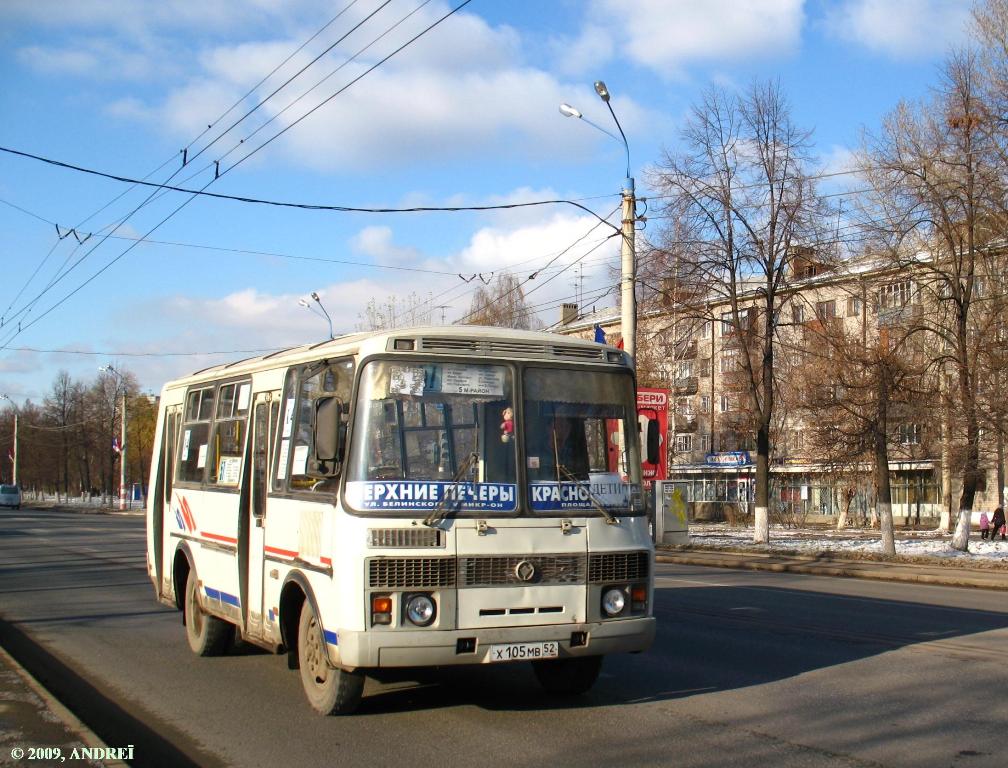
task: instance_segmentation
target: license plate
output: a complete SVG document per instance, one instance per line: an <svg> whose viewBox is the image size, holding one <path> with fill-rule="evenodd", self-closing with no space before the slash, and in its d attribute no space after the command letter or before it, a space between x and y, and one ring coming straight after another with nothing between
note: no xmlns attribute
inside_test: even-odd
<svg viewBox="0 0 1008 768"><path fill-rule="evenodd" d="M559 645L557 641L548 641L546 642L507 644L494 644L489 647L489 662L501 662L523 660L532 660L558 658Z"/></svg>

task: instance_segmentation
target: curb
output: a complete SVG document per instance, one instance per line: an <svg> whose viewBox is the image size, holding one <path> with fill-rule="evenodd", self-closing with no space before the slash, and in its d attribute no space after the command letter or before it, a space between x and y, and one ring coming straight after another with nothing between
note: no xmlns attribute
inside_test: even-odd
<svg viewBox="0 0 1008 768"><path fill-rule="evenodd" d="M110 747L88 727L36 680L7 650L0 646L0 656L5 664L15 670L32 692L40 698L45 708L58 718L70 733L77 736L83 745L108 752ZM130 768L127 763L119 759L109 760L104 759L99 763L106 768Z"/></svg>
<svg viewBox="0 0 1008 768"><path fill-rule="evenodd" d="M771 555L751 554L743 556L727 553L706 552L702 553L680 553L656 552L656 562L747 570L853 578L948 586L978 588L1003 591L1008 589L1008 573L959 572L939 573L932 569L924 572L925 566L880 564L873 561L846 561L793 558Z"/></svg>

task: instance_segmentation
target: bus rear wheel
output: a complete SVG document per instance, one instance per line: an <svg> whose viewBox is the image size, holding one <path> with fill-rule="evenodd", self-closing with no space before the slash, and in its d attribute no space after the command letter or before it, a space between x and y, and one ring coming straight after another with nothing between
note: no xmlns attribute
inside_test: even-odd
<svg viewBox="0 0 1008 768"><path fill-rule="evenodd" d="M332 667L329 663L321 627L310 602L305 599L301 611L298 634L298 657L301 680L306 695L313 709L324 715L350 714L356 710L362 697L365 675L357 670L353 672Z"/></svg>
<svg viewBox="0 0 1008 768"><path fill-rule="evenodd" d="M535 674L539 682L546 691L552 694L569 695L583 694L593 686L599 675L602 663L602 655L536 661L532 662Z"/></svg>
<svg viewBox="0 0 1008 768"><path fill-rule="evenodd" d="M231 643L234 636L234 626L219 618L205 613L199 604L198 581L195 571L191 569L187 578L184 605L184 620L187 638L191 651L200 656L211 656L222 655Z"/></svg>

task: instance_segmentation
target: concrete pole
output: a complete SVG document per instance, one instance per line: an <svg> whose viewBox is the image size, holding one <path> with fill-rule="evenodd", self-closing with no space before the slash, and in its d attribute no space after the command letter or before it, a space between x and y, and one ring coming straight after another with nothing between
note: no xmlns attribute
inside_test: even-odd
<svg viewBox="0 0 1008 768"><path fill-rule="evenodd" d="M634 179L628 176L622 191L622 236L621 259L621 330L623 338L624 350L633 360L635 356L636 338L636 313L635 278L636 274L635 257L635 233L636 205Z"/></svg>
<svg viewBox="0 0 1008 768"><path fill-rule="evenodd" d="M12 477L14 486L18 485L18 413L15 408L14 415L14 431L13 454L13 462Z"/></svg>
<svg viewBox="0 0 1008 768"><path fill-rule="evenodd" d="M119 501L119 509L124 511L127 507L126 468L126 439L127 427L126 394L125 381L123 381L123 388L121 408L121 428L120 451L120 478Z"/></svg>

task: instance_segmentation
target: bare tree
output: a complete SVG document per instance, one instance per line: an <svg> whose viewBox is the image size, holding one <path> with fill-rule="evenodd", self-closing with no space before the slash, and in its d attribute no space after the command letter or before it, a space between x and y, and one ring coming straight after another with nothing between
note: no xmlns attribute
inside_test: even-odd
<svg viewBox="0 0 1008 768"><path fill-rule="evenodd" d="M965 52L952 55L944 66L943 81L929 102L919 105L902 104L886 118L879 135L866 143L864 160L875 209L875 223L870 229L881 251L889 255L894 266L916 279L906 297L900 289L879 295L881 304L917 303L938 311L920 311L913 321L917 329L937 340L935 363L940 375L952 384L948 394L954 404L952 429L962 446L962 489L953 547L966 551L974 499L985 475L980 467L979 356L980 332L978 303L984 275L998 273L991 261L997 251L991 248L999 234L997 213L1004 198L999 159L990 139L992 125L982 95L977 56Z"/></svg>
<svg viewBox="0 0 1008 768"><path fill-rule="evenodd" d="M469 311L460 322L471 325L482 325L526 329L537 329L543 326L526 300L519 278L509 273L499 274L488 286L480 286L474 294Z"/></svg>
<svg viewBox="0 0 1008 768"><path fill-rule="evenodd" d="M727 332L724 340L739 349L739 383L746 395L755 430L756 456L755 543L769 541L769 465L771 430L775 406L774 345L790 262L799 249L817 245L823 205L811 178L810 133L795 126L779 84L756 83L742 95L713 89L694 108L682 133L682 152L666 153L653 178L654 184L669 200L666 211L675 221L677 238L688 237L692 246L683 250L682 274L711 297L710 305L728 307L719 321Z"/></svg>
<svg viewBox="0 0 1008 768"><path fill-rule="evenodd" d="M414 292L404 298L390 296L381 304L373 297L359 316L361 322L357 326L359 330L368 331L384 330L421 325L431 325L433 316L432 297L422 298Z"/></svg>

